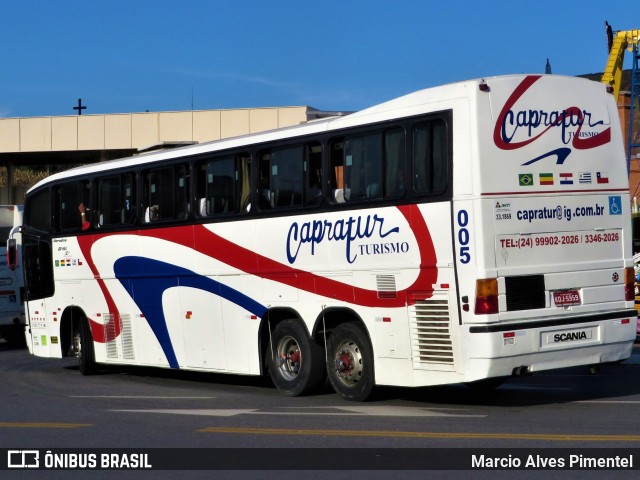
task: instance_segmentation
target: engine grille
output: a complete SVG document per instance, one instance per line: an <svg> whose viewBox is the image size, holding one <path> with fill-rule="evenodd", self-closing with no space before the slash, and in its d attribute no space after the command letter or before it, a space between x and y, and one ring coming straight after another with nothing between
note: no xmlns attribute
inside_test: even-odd
<svg viewBox="0 0 640 480"><path fill-rule="evenodd" d="M454 359L450 330L449 304L445 296L439 298L435 296L428 300L419 301L414 305L409 307L412 351L413 362L415 367L437 364L453 365Z"/></svg>
<svg viewBox="0 0 640 480"><path fill-rule="evenodd" d="M131 321L131 316L127 314L119 316L105 312L102 316L105 322L103 328L106 341L106 351L108 359L115 359L122 358L134 361L135 357ZM119 322L120 331L120 335L116 336L116 322ZM120 348L117 347L119 342Z"/></svg>

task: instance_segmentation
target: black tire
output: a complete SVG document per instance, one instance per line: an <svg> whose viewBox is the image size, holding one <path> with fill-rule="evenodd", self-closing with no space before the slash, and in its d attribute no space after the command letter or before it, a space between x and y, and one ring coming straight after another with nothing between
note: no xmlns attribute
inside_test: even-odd
<svg viewBox="0 0 640 480"><path fill-rule="evenodd" d="M375 384L373 362L372 348L366 333L355 323L344 323L335 328L331 334L329 341L327 360L327 372L329 380L334 390L343 398L354 401L365 401L371 393Z"/></svg>
<svg viewBox="0 0 640 480"><path fill-rule="evenodd" d="M325 371L323 350L313 339L309 338L305 328L297 321L288 319L281 322L277 325L272 333L272 339L267 352L269 373L274 384L279 391L288 396L297 396L307 394L318 389L324 380Z"/></svg>
<svg viewBox="0 0 640 480"><path fill-rule="evenodd" d="M11 325L6 325L1 327L0 332L0 336L5 339L8 344L15 348L21 348L26 346L25 325L13 324Z"/></svg>
<svg viewBox="0 0 640 480"><path fill-rule="evenodd" d="M95 359L93 341L87 318L82 318L79 326L79 330L76 334L78 343L78 360L79 370L82 375L91 375L97 372L97 366Z"/></svg>

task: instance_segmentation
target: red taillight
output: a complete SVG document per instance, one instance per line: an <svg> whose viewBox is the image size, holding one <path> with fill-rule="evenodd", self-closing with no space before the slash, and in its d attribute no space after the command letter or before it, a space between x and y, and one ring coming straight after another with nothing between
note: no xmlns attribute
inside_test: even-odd
<svg viewBox="0 0 640 480"><path fill-rule="evenodd" d="M17 244L15 239L11 238L7 240L7 245L6 256L7 264L11 271L15 271L18 265Z"/></svg>
<svg viewBox="0 0 640 480"><path fill-rule="evenodd" d="M633 267L629 267L625 269L625 301L633 301L635 298L635 271Z"/></svg>
<svg viewBox="0 0 640 480"><path fill-rule="evenodd" d="M493 278L491 279L482 279L476 281L476 287L475 306L474 313L480 315L493 314L498 313L499 308L498 301L498 288L497 279Z"/></svg>

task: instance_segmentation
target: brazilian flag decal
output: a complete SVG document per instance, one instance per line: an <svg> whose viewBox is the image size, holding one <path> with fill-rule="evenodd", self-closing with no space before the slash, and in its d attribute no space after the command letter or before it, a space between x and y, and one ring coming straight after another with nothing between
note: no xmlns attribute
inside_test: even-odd
<svg viewBox="0 0 640 480"><path fill-rule="evenodd" d="M534 183L533 178L533 174L529 173L525 174L519 174L519 185L522 186L533 186Z"/></svg>

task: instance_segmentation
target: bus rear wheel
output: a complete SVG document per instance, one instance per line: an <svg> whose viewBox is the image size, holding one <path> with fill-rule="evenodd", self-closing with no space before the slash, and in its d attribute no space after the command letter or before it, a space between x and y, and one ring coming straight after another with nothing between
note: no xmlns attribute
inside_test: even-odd
<svg viewBox="0 0 640 480"><path fill-rule="evenodd" d="M8 344L14 347L18 348L26 346L25 327L24 325L16 324L11 324L0 327L0 337L4 338Z"/></svg>
<svg viewBox="0 0 640 480"><path fill-rule="evenodd" d="M345 323L335 328L330 337L329 344L327 371L329 380L334 390L345 399L356 401L363 401L367 399L374 386L374 375L372 349L366 334L360 327L353 323Z"/></svg>
<svg viewBox="0 0 640 480"><path fill-rule="evenodd" d="M307 394L318 388L324 379L324 358L322 348L313 341L299 322L292 320L285 320L277 324L273 332L268 353L268 367L273 383L279 391L289 396L297 396Z"/></svg>

